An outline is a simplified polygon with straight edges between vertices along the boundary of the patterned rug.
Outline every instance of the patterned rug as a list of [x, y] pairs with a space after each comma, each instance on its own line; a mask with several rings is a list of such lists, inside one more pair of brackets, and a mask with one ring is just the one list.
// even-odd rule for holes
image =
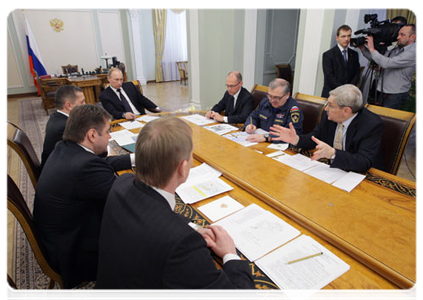
[[[16, 251], [14, 260], [15, 264], [15, 278], [13, 278], [18, 289], [46, 289], [50, 280], [41, 270], [24, 233], [18, 222], [16, 222], [15, 235], [15, 247]], [[40, 159], [41, 156], [46, 124], [49, 118], [42, 106], [41, 98], [32, 98], [19, 100], [20, 121], [18, 125], [27, 135], [32, 144], [37, 155]], [[20, 190], [28, 204], [29, 209], [32, 211], [35, 192], [27, 172], [23, 163], [20, 160], [19, 167], [19, 186]], [[82, 285], [78, 288], [94, 288], [92, 283], [87, 285]], [[52, 109], [49, 113], [55, 112]], [[59, 288], [57, 284], [55, 288]]]

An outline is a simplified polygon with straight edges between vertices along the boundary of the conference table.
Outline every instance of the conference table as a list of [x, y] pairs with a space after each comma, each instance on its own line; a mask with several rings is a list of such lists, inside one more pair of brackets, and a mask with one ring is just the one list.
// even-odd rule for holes
[[[190, 218], [196, 223], [203, 226], [212, 222], [199, 212], [198, 207], [227, 195], [233, 198], [245, 206], [254, 203], [271, 212], [306, 235], [310, 236], [349, 265], [351, 269], [323, 288], [326, 289], [407, 289], [413, 287], [416, 281], [416, 183], [373, 168], [366, 173], [366, 178], [349, 193], [265, 156], [276, 150], [268, 149], [269, 143], [262, 143], [249, 147], [245, 147], [199, 126], [189, 122], [193, 132], [194, 152], [194, 166], [205, 163], [222, 172], [223, 180], [232, 186], [233, 190], [187, 206], [179, 200], [176, 211]], [[250, 263], [257, 288], [277, 288], [254, 263]], [[122, 154], [128, 152], [112, 141], [110, 145], [112, 154]], [[189, 113], [164, 113], [151, 115], [168, 116], [181, 116]], [[117, 120], [112, 123], [112, 131], [123, 129]], [[293, 155], [299, 150], [292, 147], [284, 152]], [[140, 129], [130, 130], [137, 134]], [[193, 114], [202, 112], [189, 112]]]

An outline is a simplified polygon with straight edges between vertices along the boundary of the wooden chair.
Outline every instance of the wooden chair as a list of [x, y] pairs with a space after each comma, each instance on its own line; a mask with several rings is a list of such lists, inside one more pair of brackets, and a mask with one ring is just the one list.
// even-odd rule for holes
[[73, 65], [67, 64], [69, 65], [63, 66], [62, 67], [63, 74], [67, 74], [78, 73], [78, 65]]
[[25, 300], [22, 298], [22, 294], [21, 294], [10, 276], [5, 271], [6, 275], [5, 284], [5, 289], [4, 293], [5, 295], [5, 299], [10, 300]]
[[324, 106], [326, 102], [326, 98], [303, 94], [298, 92], [292, 97], [297, 101], [304, 116], [303, 125], [303, 134], [306, 134], [312, 131], [315, 127], [320, 121], [322, 112], [323, 112]]
[[22, 227], [38, 262], [42, 270], [50, 279], [48, 287], [49, 289], [53, 288], [56, 281], [63, 289], [63, 285], [61, 277], [50, 265], [46, 258], [46, 251], [34, 223], [32, 215], [20, 191], [11, 177], [8, 174], [8, 199], [7, 206], [16, 218]]
[[379, 106], [367, 104], [366, 107], [371, 111], [379, 115], [385, 124], [381, 145], [381, 150], [384, 164], [383, 171], [396, 175], [410, 135], [416, 121], [416, 114], [410, 112], [387, 108]]
[[41, 80], [37, 73], [35, 69], [34, 70], [35, 78], [37, 82], [42, 100], [43, 108], [45, 109], [47, 116], [48, 114], [48, 110], [56, 107], [55, 104], [55, 100], [56, 90], [61, 86], [58, 82], [46, 80]]
[[7, 134], [7, 145], [11, 147], [19, 156], [22, 160], [28, 173], [34, 188], [36, 187], [41, 171], [40, 162], [30, 141], [24, 131], [12, 123], [8, 121]]
[[255, 84], [251, 91], [251, 93], [254, 99], [254, 109], [258, 106], [262, 99], [267, 98], [268, 89], [270, 89], [266, 86]]
[[290, 83], [291, 87], [291, 91], [292, 91], [293, 81], [293, 76], [292, 69], [290, 65], [291, 64], [278, 64], [274, 66], [276, 66], [277, 74], [277, 78], [281, 78], [286, 80]]
[[188, 69], [187, 67], [188, 61], [180, 61], [182, 62], [177, 62], [176, 61], [179, 72], [180, 78], [180, 83], [184, 82], [184, 84], [187, 84], [188, 74]]

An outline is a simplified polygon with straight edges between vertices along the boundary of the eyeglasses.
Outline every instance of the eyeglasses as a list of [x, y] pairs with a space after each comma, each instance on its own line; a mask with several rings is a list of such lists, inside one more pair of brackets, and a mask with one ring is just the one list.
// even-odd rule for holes
[[329, 109], [339, 108], [343, 108], [345, 106], [341, 106], [337, 105], [338, 106], [333, 105], [328, 101], [323, 105]]
[[238, 82], [238, 83], [234, 85], [230, 85], [226, 84], [226, 87], [229, 88], [234, 88], [240, 84], [241, 82], [242, 81]]
[[286, 94], [282, 96], [275, 96], [268, 94], [267, 93], [267, 98], [270, 100], [274, 100], [278, 101], [282, 99]]

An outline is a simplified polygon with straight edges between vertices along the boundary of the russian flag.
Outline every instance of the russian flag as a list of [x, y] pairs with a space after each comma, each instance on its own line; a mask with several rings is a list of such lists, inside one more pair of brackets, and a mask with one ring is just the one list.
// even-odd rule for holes
[[24, 14], [26, 34], [26, 39], [28, 51], [29, 59], [30, 71], [33, 76], [34, 82], [34, 83], [38, 90], [39, 95], [40, 91], [36, 80], [34, 70], [38, 73], [38, 76], [47, 75], [47, 73], [44, 67], [38, 47], [34, 37], [30, 26], [25, 14]]

